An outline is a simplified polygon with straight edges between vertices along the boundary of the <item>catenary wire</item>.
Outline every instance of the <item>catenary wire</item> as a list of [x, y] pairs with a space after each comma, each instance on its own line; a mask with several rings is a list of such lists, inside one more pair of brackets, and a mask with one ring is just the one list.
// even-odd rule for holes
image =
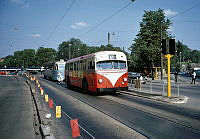
[[131, 2], [119, 9], [119, 10], [115, 12], [110, 16], [106, 18], [100, 22], [92, 28], [86, 32], [79, 36], [83, 36], [87, 34], [95, 29], [107, 21], [111, 18], [119, 13], [128, 7], [133, 3], [133, 1]]

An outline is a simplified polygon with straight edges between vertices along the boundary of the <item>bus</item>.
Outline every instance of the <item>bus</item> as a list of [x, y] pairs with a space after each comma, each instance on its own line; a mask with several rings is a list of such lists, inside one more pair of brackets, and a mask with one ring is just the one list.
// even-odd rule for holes
[[65, 70], [65, 66], [66, 62], [65, 61], [61, 59], [60, 61], [50, 62], [48, 62], [42, 65], [47, 69], [44, 71], [44, 78], [47, 79], [48, 79], [61, 82], [64, 81], [64, 76], [65, 78], [64, 74]]
[[117, 90], [127, 90], [128, 88], [128, 75], [127, 60], [126, 56], [123, 52], [113, 51], [101, 51], [99, 52], [98, 52], [79, 57], [71, 59], [66, 62], [65, 71], [65, 80], [68, 87], [75, 86], [83, 89], [85, 93], [87, 91], [96, 92], [110, 92], [110, 91], [114, 92]]

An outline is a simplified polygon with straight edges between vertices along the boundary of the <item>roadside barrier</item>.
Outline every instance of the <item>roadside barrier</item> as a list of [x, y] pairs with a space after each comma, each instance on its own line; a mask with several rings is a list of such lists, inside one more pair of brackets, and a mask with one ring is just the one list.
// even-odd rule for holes
[[[155, 82], [150, 81], [146, 82], [147, 83], [143, 85], [142, 83], [137, 80], [135, 80], [135, 83], [132, 79], [130, 84], [129, 85], [131, 86], [129, 86], [131, 90], [139, 91], [140, 92], [148, 93], [157, 95], [161, 94], [160, 95], [164, 96], [168, 95], [166, 94], [167, 92], [167, 82], [161, 81], [163, 82], [157, 82], [153, 81]], [[179, 97], [180, 95], [180, 83], [176, 83], [171, 85], [172, 95], [175, 97]], [[157, 87], [160, 86], [160, 89]]]
[[[45, 97], [44, 98], [45, 102], [49, 102], [48, 103], [50, 109], [54, 108], [55, 105], [55, 118], [59, 118], [63, 117], [67, 120], [69, 120], [71, 129], [71, 134], [73, 138], [79, 137], [83, 138], [80, 133], [80, 129], [86, 133], [86, 134], [90, 136], [90, 138], [95, 139], [95, 137], [91, 134], [78, 123], [78, 119], [74, 119], [72, 118], [62, 110], [62, 107], [58, 105], [55, 103], [54, 103], [53, 99], [48, 96], [48, 95], [41, 86], [38, 80], [39, 79], [32, 80], [33, 78], [34, 77], [29, 76], [29, 77], [31, 80], [32, 81], [35, 81], [35, 90], [37, 90], [36, 87], [37, 86], [40, 91], [40, 95]], [[47, 136], [50, 131], [49, 127], [46, 125], [41, 125], [41, 128], [45, 134], [46, 135], [45, 138], [46, 139]], [[64, 116], [61, 115], [63, 114]]]
[[75, 120], [70, 120], [70, 124], [72, 131], [72, 137], [74, 137], [75, 138], [80, 136], [80, 132], [78, 124], [78, 119], [73, 119]]
[[61, 118], [61, 106], [56, 106], [56, 118]]
[[53, 99], [49, 99], [49, 108], [51, 108], [52, 110], [53, 106]]
[[48, 96], [49, 95], [45, 94], [45, 102], [48, 102]]

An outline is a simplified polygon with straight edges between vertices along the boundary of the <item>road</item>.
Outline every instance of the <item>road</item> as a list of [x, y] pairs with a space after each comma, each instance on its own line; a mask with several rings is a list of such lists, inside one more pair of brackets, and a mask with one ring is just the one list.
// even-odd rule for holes
[[33, 139], [37, 138], [40, 139], [41, 137], [40, 135], [36, 135], [35, 133], [34, 126], [33, 109], [30, 90], [28, 86], [26, 84], [24, 78], [20, 77], [4, 77], [0, 76], [0, 138], [3, 139]]
[[186, 108], [179, 107], [179, 105], [175, 105], [163, 103], [124, 94], [119, 92], [119, 93], [107, 95], [102, 95], [98, 96], [89, 94], [84, 94], [80, 92], [82, 91], [77, 89], [71, 90], [67, 89], [65, 85], [39, 78], [41, 84], [50, 97], [54, 99], [56, 103], [60, 104], [63, 108], [64, 112], [74, 118], [79, 118], [79, 124], [83, 127], [92, 135], [96, 138], [134, 138], [136, 137], [145, 138], [143, 137], [152, 138], [199, 138], [200, 134], [200, 112]]

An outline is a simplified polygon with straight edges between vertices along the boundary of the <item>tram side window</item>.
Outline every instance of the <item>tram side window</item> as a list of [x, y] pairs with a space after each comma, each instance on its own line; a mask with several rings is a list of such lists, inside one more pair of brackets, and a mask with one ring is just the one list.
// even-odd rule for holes
[[80, 68], [79, 70], [83, 70], [83, 66], [82, 68], [83, 64], [83, 62], [81, 60], [79, 64]]
[[95, 69], [94, 62], [95, 61], [89, 61], [88, 64], [88, 69]]
[[73, 70], [73, 63], [70, 63], [70, 70]]
[[68, 67], [68, 65], [70, 64], [66, 63], [65, 66], [65, 70], [68, 70], [69, 65]]

